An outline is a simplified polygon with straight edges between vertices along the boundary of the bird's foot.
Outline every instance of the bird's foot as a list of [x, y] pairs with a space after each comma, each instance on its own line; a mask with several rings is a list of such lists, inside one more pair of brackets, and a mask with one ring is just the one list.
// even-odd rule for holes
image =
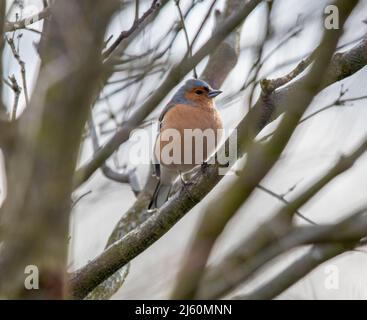
[[180, 179], [183, 186], [183, 190], [185, 191], [189, 198], [193, 203], [197, 203], [196, 202], [192, 197], [190, 191], [189, 192], [188, 187], [194, 184], [193, 182], [189, 181], [185, 181], [183, 177], [182, 173], [180, 173]]
[[182, 173], [180, 173], [180, 180], [182, 184], [184, 187], [188, 187], [194, 184], [192, 183], [194, 182], [188, 181], [187, 182], [184, 178]]
[[209, 167], [209, 165], [205, 160], [201, 165], [200, 169], [202, 170], [200, 171], [205, 171], [205, 169]]

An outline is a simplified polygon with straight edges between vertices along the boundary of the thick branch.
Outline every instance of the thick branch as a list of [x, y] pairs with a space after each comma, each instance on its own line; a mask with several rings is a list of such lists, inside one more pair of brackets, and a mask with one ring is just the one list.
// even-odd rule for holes
[[[0, 6], [0, 32], [1, 36], [0, 41], [0, 79], [4, 78], [3, 77], [3, 62], [1, 57], [2, 57], [4, 46], [4, 38], [3, 34], [4, 34], [5, 13], [6, 7], [6, 3], [5, 1], [1, 1]], [[3, 120], [7, 118], [6, 113], [7, 115], [7, 111], [3, 101], [3, 94], [2, 96], [3, 90], [3, 86], [2, 79], [0, 82], [0, 120]]]
[[[52, 16], [42, 52], [42, 63], [29, 106], [19, 121], [17, 139], [7, 168], [8, 188], [8, 196], [4, 206], [4, 214], [2, 221], [6, 230], [0, 263], [0, 291], [3, 296], [19, 298], [23, 296], [45, 298], [63, 298], [67, 255], [67, 238], [69, 227], [70, 201], [72, 190], [72, 179], [77, 159], [83, 129], [88, 116], [88, 108], [93, 98], [92, 94], [97, 87], [103, 68], [100, 53], [102, 49], [104, 34], [112, 16], [118, 6], [117, 0], [106, 3], [86, 0], [65, 0], [56, 2], [51, 6]], [[31, 264], [39, 267], [41, 280], [46, 282], [39, 290], [24, 290], [24, 267]], [[82, 89], [74, 90], [82, 83]], [[53, 285], [47, 286], [52, 278]]]

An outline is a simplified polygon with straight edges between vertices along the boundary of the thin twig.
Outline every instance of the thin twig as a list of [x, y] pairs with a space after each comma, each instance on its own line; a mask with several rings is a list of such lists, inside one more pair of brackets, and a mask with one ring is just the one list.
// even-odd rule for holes
[[192, 49], [202, 30], [208, 20], [215, 5], [217, 0], [213, 0], [202, 22], [193, 39], [191, 44], [190, 49], [192, 52]]
[[[192, 48], [190, 44], [189, 38], [185, 23], [183, 15], [180, 7], [179, 0], [175, 0], [175, 3], [178, 10], [182, 26], [185, 36], [187, 47], [188, 53], [192, 58]], [[198, 77], [196, 69], [196, 66], [194, 66], [193, 69], [193, 74], [195, 79], [199, 78]]]
[[[277, 70], [286, 67], [295, 63], [301, 60], [305, 60], [312, 54], [314, 50], [303, 55], [293, 58], [276, 66], [276, 67], [270, 70], [265, 74], [264, 78], [267, 78]], [[251, 82], [246, 85], [247, 80], [239, 91], [227, 96], [223, 99], [219, 100], [218, 104], [222, 106], [222, 108], [226, 108], [231, 105], [231, 103], [240, 97]], [[357, 38], [337, 47], [337, 50], [340, 50], [359, 41], [363, 40], [364, 36]], [[289, 40], [300, 32], [296, 30], [292, 35], [288, 36], [281, 42], [282, 44], [281, 46], [277, 46], [274, 50], [277, 50]], [[264, 60], [263, 60], [262, 64], [269, 58], [270, 52]], [[270, 53], [273, 55], [276, 51]]]
[[138, 23], [137, 22], [139, 18], [139, 8], [140, 2], [139, 0], [135, 0], [135, 16], [134, 23]]
[[72, 200], [72, 203], [71, 208], [74, 208], [83, 198], [92, 193], [92, 191], [90, 190], [88, 191], [87, 191], [79, 196], [74, 200]]
[[122, 31], [118, 37], [112, 44], [102, 55], [103, 59], [104, 59], [108, 58], [111, 54], [119, 45], [122, 41], [124, 39], [129, 37], [135, 30], [139, 28], [140, 24], [160, 6], [160, 1], [158, 0], [153, 0], [153, 1], [149, 9], [139, 18], [134, 20], [134, 22], [130, 29], [126, 31]]
[[6, 37], [6, 40], [10, 47], [14, 57], [17, 61], [20, 67], [22, 80], [24, 94], [26, 106], [27, 108], [29, 105], [29, 101], [27, 84], [26, 79], [26, 74], [25, 63], [21, 58], [19, 54], [19, 52], [16, 48], [14, 42], [15, 41], [11, 38]]
[[50, 15], [51, 12], [50, 7], [46, 7], [41, 11], [32, 16], [18, 21], [12, 22], [6, 22], [5, 25], [5, 32], [12, 32], [16, 31], [20, 29], [23, 29], [32, 24], [46, 18]]
[[260, 83], [262, 89], [264, 93], [270, 93], [277, 89], [278, 88], [288, 83], [298, 76], [299, 75], [311, 64], [314, 59], [316, 49], [312, 54], [305, 59], [300, 62], [291, 72], [286, 75], [285, 76], [270, 80], [266, 79], [261, 80]]
[[14, 94], [14, 100], [13, 107], [11, 113], [11, 119], [12, 121], [16, 119], [17, 107], [18, 107], [19, 99], [21, 92], [22, 89], [21, 88], [18, 84], [18, 83], [14, 75], [10, 76], [9, 75], [9, 80], [8, 82], [5, 78], [4, 80], [5, 84], [6, 84], [13, 90]]
[[[287, 205], [289, 204], [289, 201], [285, 199], [286, 198], [282, 195], [280, 195], [265, 187], [261, 185], [258, 185], [257, 188], [261, 190], [274, 197], [282, 202]], [[317, 225], [318, 224], [305, 216], [298, 210], [296, 210], [295, 213], [299, 217], [313, 225]]]
[[[136, 194], [140, 191], [138, 180], [136, 176], [135, 168], [131, 170], [126, 170], [126, 172], [120, 173], [115, 171], [104, 163], [101, 167], [102, 173], [108, 178], [114, 181], [121, 183], [130, 183], [133, 192]], [[91, 116], [89, 122], [89, 127], [93, 146], [94, 152], [97, 152], [100, 147], [99, 144], [98, 134], [96, 129], [92, 115]]]
[[[365, 95], [357, 97], [341, 99], [341, 98], [344, 94], [344, 92], [341, 96], [341, 92], [338, 97], [332, 103], [328, 104], [325, 106], [303, 118], [299, 121], [299, 124], [303, 123], [309, 120], [319, 114], [332, 108], [337, 107], [346, 107], [348, 102], [358, 101], [362, 100], [367, 99], [367, 95]], [[272, 131], [261, 138], [259, 141], [265, 141], [271, 137], [274, 133], [274, 131]]]
[[273, 278], [269, 281], [263, 284], [247, 295], [243, 295], [235, 296], [234, 299], [239, 300], [258, 300], [273, 299], [292, 285], [305, 276], [315, 268], [324, 262], [344, 252], [352, 249], [355, 246], [351, 244], [348, 245], [344, 243], [329, 243], [325, 244], [319, 244], [312, 246], [310, 250], [295, 261], [291, 263], [288, 267], [280, 272]]
[[[256, 81], [260, 72], [262, 66], [261, 61], [263, 60], [264, 48], [265, 45], [270, 35], [271, 31], [271, 14], [273, 6], [273, 1], [267, 1], [266, 4], [267, 6], [266, 11], [267, 9], [265, 21], [266, 26], [264, 38], [261, 44], [258, 49], [257, 55], [257, 59], [254, 64], [253, 68], [254, 72], [254, 74], [251, 80], [250, 79], [250, 83], [253, 83], [253, 85], [248, 98], [248, 102], [247, 104], [250, 108], [252, 104], [252, 102], [256, 87]], [[250, 73], [251, 75], [251, 70]]]

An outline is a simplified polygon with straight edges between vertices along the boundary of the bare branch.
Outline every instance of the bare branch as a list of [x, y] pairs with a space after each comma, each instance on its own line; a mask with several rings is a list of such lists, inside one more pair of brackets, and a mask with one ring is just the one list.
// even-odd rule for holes
[[[149, 9], [139, 18], [134, 20], [133, 24], [130, 29], [126, 31], [122, 31], [118, 37], [111, 45], [102, 55], [104, 59], [108, 58], [115, 49], [119, 46], [122, 41], [123, 40], [127, 38], [135, 31], [136, 31], [146, 18], [150, 16], [160, 5], [160, 4], [159, 0], [153, 0], [151, 5]], [[139, 7], [137, 4], [136, 13], [137, 15], [138, 13]], [[139, 1], [137, 1], [138, 5]]]
[[[180, 0], [175, 0], [175, 4], [178, 10], [179, 15], [183, 30], [184, 30], [184, 33], [187, 47], [188, 53], [189, 56], [192, 57], [192, 47], [191, 47], [189, 38], [185, 23], [185, 22], [180, 6]], [[196, 70], [196, 66], [193, 67], [193, 72], [194, 78], [198, 78], [197, 72]]]
[[22, 81], [23, 86], [24, 98], [25, 96], [26, 107], [30, 106], [29, 105], [28, 86], [27, 88], [26, 74], [25, 63], [21, 58], [18, 50], [16, 49], [15, 44], [13, 39], [11, 38], [6, 37], [6, 40], [10, 47], [14, 57], [18, 63], [20, 68]]
[[72, 200], [71, 208], [74, 208], [81, 200], [93, 192], [90, 190], [85, 192], [79, 196], [74, 200]]
[[17, 81], [14, 75], [8, 77], [10, 82], [9, 82], [6, 80], [3, 81], [11, 88], [14, 93], [14, 100], [13, 107], [11, 113], [11, 120], [13, 121], [16, 119], [17, 109], [21, 92], [21, 87], [19, 86]]
[[353, 243], [349, 244], [340, 243], [334, 244], [323, 244], [315, 245], [305, 254], [300, 258], [299, 258], [289, 266], [270, 281], [249, 294], [244, 296], [237, 296], [233, 299], [244, 300], [254, 300], [261, 299], [259, 300], [271, 299], [277, 296], [306, 275], [319, 265], [328, 260], [348, 250], [350, 250], [354, 247]]
[[[262, 185], [258, 185], [257, 188], [261, 190], [274, 197], [285, 204], [289, 204], [289, 201], [285, 199], [286, 198], [282, 195], [280, 195], [271, 190], [267, 188]], [[313, 225], [317, 225], [317, 223], [316, 223], [302, 214], [299, 210], [296, 210], [295, 213], [297, 215], [302, 219]]]
[[360, 96], [358, 97], [346, 98], [342, 98], [346, 92], [346, 91], [341, 90], [339, 96], [331, 103], [323, 107], [307, 116], [300, 120], [300, 123], [302, 123], [327, 110], [334, 107], [339, 106], [339, 107], [346, 106], [348, 102], [358, 101], [362, 100], [367, 99], [367, 95]]
[[51, 12], [50, 7], [45, 7], [43, 10], [37, 13], [30, 17], [22, 19], [23, 20], [12, 22], [5, 22], [5, 32], [13, 32], [20, 29], [24, 29], [28, 26], [34, 23], [44, 19], [48, 17], [49, 16]]
[[[348, 102], [360, 101], [361, 100], [367, 99], [367, 95], [360, 96], [358, 97], [346, 98], [342, 98], [348, 90], [343, 90], [343, 85], [342, 85], [338, 96], [333, 102], [322, 107], [316, 111], [306, 116], [299, 121], [299, 125], [309, 120], [319, 114], [332, 108], [337, 107], [344, 107], [349, 106]], [[270, 133], [264, 136], [259, 140], [261, 141], [265, 141], [274, 134], [274, 132], [270, 132]]]
[[[2, 120], [6, 118], [7, 112], [5, 104], [4, 106], [3, 95], [3, 84], [1, 80], [0, 82], [0, 120]], [[0, 4], [0, 34], [3, 35], [4, 33], [5, 15], [6, 7], [6, 3], [7, 2], [3, 1]], [[2, 57], [4, 46], [5, 41], [3, 36], [1, 36], [0, 41], [0, 57]], [[0, 60], [0, 79], [2, 79], [3, 75], [3, 62], [1, 58]]]
[[282, 77], [275, 79], [264, 79], [260, 81], [261, 89], [262, 87], [263, 92], [267, 94], [272, 92], [282, 86], [288, 83], [298, 76], [299, 75], [311, 64], [314, 59], [316, 50], [313, 53], [305, 59], [300, 62], [290, 73]]
[[[341, 157], [338, 162], [287, 205], [274, 214], [273, 218], [263, 224], [245, 239], [230, 253], [224, 258], [222, 263], [206, 271], [205, 281], [200, 289], [199, 296], [208, 298], [209, 296], [212, 298], [221, 296], [228, 292], [247, 279], [262, 265], [275, 256], [264, 256], [259, 253], [265, 248], [275, 242], [281, 237], [289, 232], [294, 213], [305, 204], [321, 190], [325, 186], [341, 174], [351, 168], [361, 155], [362, 156], [367, 150], [367, 137], [361, 143], [351, 154]], [[257, 261], [257, 253], [260, 256]], [[228, 277], [229, 273], [232, 276]], [[233, 270], [240, 270], [239, 272]]]
[[[82, 134], [88, 115], [88, 107], [92, 99], [92, 94], [97, 87], [103, 70], [100, 52], [102, 48], [104, 34], [113, 14], [118, 7], [118, 0], [106, 3], [86, 0], [65, 0], [55, 2], [52, 6], [52, 15], [42, 53], [42, 62], [30, 104], [17, 124], [17, 139], [7, 168], [8, 196], [4, 204], [2, 220], [6, 232], [2, 249], [0, 284], [1, 295], [6, 297], [29, 298], [65, 298], [65, 279], [67, 252], [67, 239], [71, 206], [72, 181]], [[39, 290], [25, 290], [23, 276], [25, 266], [32, 263], [37, 265], [40, 271], [40, 282], [47, 278], [52, 279], [53, 286], [41, 286]], [[34, 197], [35, 193], [43, 197]], [[45, 247], [45, 238], [49, 244]], [[75, 90], [82, 83], [82, 88]]]
[[[256, 54], [257, 58], [255, 62], [249, 72], [247, 81], [245, 82], [244, 87], [245, 88], [252, 83], [252, 87], [248, 99], [248, 105], [251, 106], [253, 101], [253, 97], [255, 92], [256, 86], [256, 81], [258, 78], [262, 64], [265, 43], [267, 42], [270, 35], [271, 29], [270, 31], [271, 25], [271, 14], [273, 6], [273, 1], [266, 1], [266, 17], [264, 22], [265, 26], [265, 32], [264, 37], [262, 42], [259, 46]], [[250, 77], [253, 72], [252, 79]]]
[[212, 10], [213, 10], [217, 0], [213, 0], [199, 28], [196, 33], [190, 46], [190, 51], [192, 51], [192, 49], [201, 32], [208, 20], [211, 14]]
[[[135, 195], [141, 191], [136, 172], [135, 168], [130, 170], [126, 170], [126, 172], [116, 172], [105, 163], [101, 167], [103, 174], [108, 178], [114, 181], [121, 183], [129, 183]], [[97, 131], [94, 122], [93, 115], [91, 114], [89, 122], [90, 133], [92, 141], [94, 152], [97, 152], [99, 148], [99, 140]]]

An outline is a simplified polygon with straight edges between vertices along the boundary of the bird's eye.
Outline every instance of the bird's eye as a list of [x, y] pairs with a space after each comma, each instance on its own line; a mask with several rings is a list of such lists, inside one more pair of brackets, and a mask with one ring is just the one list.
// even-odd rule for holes
[[199, 95], [203, 94], [204, 92], [201, 90], [196, 90], [195, 93]]

